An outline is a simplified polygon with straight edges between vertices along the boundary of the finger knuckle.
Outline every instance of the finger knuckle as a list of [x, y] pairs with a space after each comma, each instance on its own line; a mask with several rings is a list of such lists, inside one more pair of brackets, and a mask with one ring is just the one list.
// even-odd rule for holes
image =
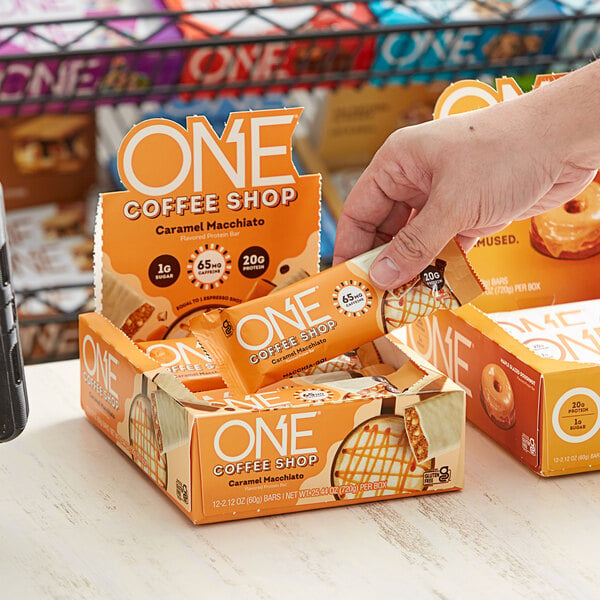
[[414, 262], [421, 262], [429, 258], [430, 251], [418, 231], [414, 230], [409, 231], [401, 230], [394, 238], [390, 251], [396, 254], [400, 258]]

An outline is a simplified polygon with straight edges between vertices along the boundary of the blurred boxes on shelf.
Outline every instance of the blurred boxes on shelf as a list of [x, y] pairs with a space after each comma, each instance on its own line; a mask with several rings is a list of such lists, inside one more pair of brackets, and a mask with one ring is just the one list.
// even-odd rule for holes
[[598, 56], [600, 52], [600, 29], [598, 25], [598, 17], [600, 13], [600, 0], [562, 0], [562, 11], [565, 15], [576, 17], [561, 24], [556, 50], [557, 63], [553, 65], [553, 72], [570, 71], [572, 64], [572, 60], [584, 55], [591, 59]]
[[21, 344], [25, 361], [29, 363], [75, 357], [78, 353], [77, 322], [78, 313], [93, 308], [93, 242], [86, 225], [85, 203], [80, 202], [69, 204], [45, 204], [7, 212], [7, 228], [17, 309], [20, 325]]
[[328, 94], [320, 111], [320, 117], [315, 123], [308, 134], [295, 141], [296, 150], [305, 168], [313, 172], [320, 172], [323, 179], [323, 198], [328, 209], [336, 220], [339, 216], [346, 196], [375, 153], [391, 133], [400, 127], [417, 124], [431, 119], [435, 103], [441, 91], [448, 84], [437, 82], [403, 85], [391, 85], [381, 88], [369, 85], [358, 89], [342, 88]]
[[[359, 32], [362, 26], [373, 22], [373, 16], [364, 3], [320, 3], [292, 6], [273, 0], [266, 1], [259, 6], [252, 0], [233, 1], [229, 0], [165, 0], [167, 7], [177, 11], [198, 11], [183, 17], [181, 30], [187, 40], [200, 40], [222, 35], [224, 44], [201, 47], [193, 51], [187, 56], [181, 79], [182, 84], [200, 84], [204, 87], [222, 86], [218, 93], [236, 92], [236, 84], [257, 83], [253, 91], [261, 91], [260, 83], [280, 79], [299, 78], [296, 85], [302, 85], [302, 77], [314, 78], [325, 73], [351, 74], [368, 71], [373, 62], [374, 40], [372, 36], [351, 35], [353, 31]], [[291, 31], [299, 35], [316, 33], [325, 35], [300, 40], [286, 39]], [[226, 45], [227, 39], [236, 37], [252, 40], [234, 45]], [[282, 38], [266, 42], [261, 38], [270, 36]], [[331, 32], [346, 32], [344, 36], [332, 36]], [[197, 94], [207, 94], [204, 89]], [[306, 83], [310, 87], [315, 83]]]
[[[15, 101], [21, 104], [18, 114], [46, 112], [63, 112], [67, 110], [84, 110], [96, 104], [102, 94], [140, 92], [146, 98], [151, 87], [177, 83], [184, 55], [181, 50], [140, 50], [140, 44], [162, 44], [175, 42], [182, 39], [178, 29], [165, 18], [158, 16], [150, 18], [141, 15], [164, 11], [164, 5], [158, 0], [51, 0], [41, 3], [36, 0], [19, 0], [17, 9], [13, 2], [0, 3], [0, 21], [4, 25], [18, 24], [19, 28], [5, 30], [11, 36], [0, 44], [0, 101]], [[0, 106], [0, 115], [14, 115], [14, 105]], [[66, 47], [74, 55], [67, 57], [61, 56]], [[122, 53], [113, 53], [114, 48], [123, 49]], [[58, 100], [47, 101], [53, 97]]]
[[[555, 51], [560, 27], [554, 19], [562, 14], [561, 6], [552, 0], [479, 0], [406, 0], [400, 3], [387, 0], [380, 0], [369, 3], [381, 26], [408, 26], [406, 31], [393, 32], [379, 37], [373, 69], [376, 83], [387, 82], [425, 81], [441, 76], [449, 79], [479, 76], [483, 73], [494, 75], [506, 75], [505, 65], [515, 62], [514, 73], [528, 70], [527, 61], [518, 67], [519, 59], [530, 59], [537, 55], [552, 55]], [[445, 75], [439, 74], [440, 66], [447, 70]], [[447, 23], [448, 28], [438, 26]]]
[[0, 119], [0, 179], [4, 186], [7, 209], [7, 228], [23, 355], [26, 363], [76, 357], [78, 352], [77, 335], [77, 315], [80, 310], [91, 306], [92, 287], [92, 243], [86, 208], [88, 196], [93, 193], [96, 176], [95, 120], [93, 112], [60, 115], [50, 114]]
[[4, 189], [7, 210], [38, 204], [79, 201], [84, 198], [96, 180], [95, 139], [95, 119], [92, 112], [63, 115], [47, 115], [0, 119], [0, 176]]

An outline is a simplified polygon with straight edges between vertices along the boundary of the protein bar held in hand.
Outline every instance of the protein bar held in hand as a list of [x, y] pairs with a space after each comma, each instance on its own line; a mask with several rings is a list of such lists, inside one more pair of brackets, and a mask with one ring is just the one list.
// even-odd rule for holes
[[378, 248], [263, 297], [232, 307], [203, 314], [191, 322], [191, 329], [216, 362], [223, 378], [233, 394], [248, 394], [280, 379], [295, 375], [437, 310], [454, 308], [470, 301], [482, 292], [482, 287], [457, 242], [452, 240], [441, 252], [435, 261], [410, 282], [392, 291], [381, 290], [374, 287], [368, 276], [370, 266], [383, 247]]

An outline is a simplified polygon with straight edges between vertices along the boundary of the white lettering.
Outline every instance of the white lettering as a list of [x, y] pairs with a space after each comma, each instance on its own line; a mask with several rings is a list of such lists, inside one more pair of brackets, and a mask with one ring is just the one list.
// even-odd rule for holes
[[[254, 459], [261, 459], [263, 454], [265, 441], [269, 441], [280, 456], [316, 453], [316, 447], [299, 448], [299, 439], [313, 437], [313, 429], [302, 429], [298, 426], [301, 420], [311, 419], [317, 416], [317, 411], [299, 413], [290, 415], [284, 414], [280, 416], [274, 429], [261, 417], [257, 417], [254, 426], [240, 419], [234, 419], [223, 424], [217, 431], [214, 438], [214, 448], [218, 457], [225, 462], [231, 462], [244, 461], [254, 450]], [[238, 448], [240, 439], [244, 440], [243, 436], [247, 436], [247, 444], [239, 454], [232, 455], [223, 449], [223, 435], [230, 430], [230, 436], [235, 436], [236, 448]]]
[[194, 149], [194, 158], [193, 162], [194, 174], [194, 191], [203, 191], [203, 142], [207, 146], [227, 176], [235, 187], [241, 188], [245, 186], [245, 153], [244, 134], [239, 131], [243, 121], [239, 119], [234, 121], [224, 140], [226, 144], [235, 144], [237, 169], [228, 159], [215, 136], [211, 127], [204, 121], [193, 121], [192, 126]]
[[[238, 341], [245, 349], [253, 351], [260, 351], [272, 343], [275, 334], [282, 342], [286, 336], [280, 326], [279, 321], [284, 322], [300, 331], [316, 326], [329, 321], [334, 322], [331, 316], [327, 314], [320, 317], [314, 317], [310, 313], [321, 307], [319, 303], [303, 304], [303, 298], [316, 292], [317, 288], [313, 287], [285, 299], [285, 313], [266, 306], [264, 315], [245, 315], [238, 323], [236, 330], [236, 336]], [[260, 335], [253, 331], [252, 339], [248, 340], [248, 334], [244, 331], [247, 326], [253, 323], [265, 326], [265, 335]], [[256, 339], [261, 339], [260, 343], [256, 343]]]
[[285, 115], [264, 117], [256, 117], [251, 120], [252, 166], [252, 186], [273, 185], [280, 185], [294, 183], [294, 176], [281, 174], [273, 176], [263, 176], [261, 169], [261, 160], [263, 157], [284, 156], [289, 152], [289, 147], [280, 145], [278, 146], [261, 146], [261, 128], [266, 127], [288, 125], [293, 122], [294, 116], [290, 114]]
[[[134, 189], [144, 195], [149, 196], [169, 194], [183, 184], [189, 173], [192, 163], [191, 151], [185, 135], [185, 130], [175, 122], [163, 121], [152, 125], [146, 124], [136, 130], [126, 144], [123, 154], [123, 171], [122, 175], [128, 189]], [[139, 179], [133, 167], [133, 155], [138, 146], [148, 138], [155, 135], [167, 136], [177, 143], [181, 151], [182, 157], [181, 166], [177, 175], [170, 181], [161, 186], [147, 185]]]
[[114, 398], [118, 400], [118, 395], [113, 386], [117, 379], [116, 368], [119, 363], [117, 359], [106, 348], [103, 352], [99, 343], [94, 341], [91, 335], [85, 334], [82, 344], [82, 354], [84, 366], [88, 375], [102, 385]]

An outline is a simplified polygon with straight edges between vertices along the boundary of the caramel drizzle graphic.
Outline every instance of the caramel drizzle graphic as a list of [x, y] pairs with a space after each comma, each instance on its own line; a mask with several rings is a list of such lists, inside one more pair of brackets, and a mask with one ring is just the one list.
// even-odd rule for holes
[[359, 400], [376, 399], [382, 397], [387, 392], [386, 387], [384, 383], [379, 383], [375, 385], [366, 389], [356, 392], [348, 392], [344, 397], [344, 399], [349, 400]]
[[[377, 424], [363, 426], [361, 431], [352, 447], [343, 448], [341, 452], [344, 457], [348, 468], [335, 470], [334, 476], [339, 479], [339, 485], [359, 485], [371, 481], [387, 481], [387, 486], [381, 489], [367, 490], [378, 496], [394, 493], [409, 493], [413, 490], [423, 489], [423, 475], [424, 469], [417, 464], [403, 433], [399, 435], [392, 432], [390, 427], [381, 430]], [[363, 497], [366, 491], [358, 490], [354, 496], [358, 498]], [[383, 465], [381, 469], [377, 471], [377, 464], [380, 460]]]
[[137, 397], [134, 401], [130, 410], [129, 427], [130, 442], [133, 450], [133, 461], [157, 484], [166, 489], [167, 478], [166, 457], [160, 454], [156, 442], [151, 411], [148, 400], [143, 397]]
[[[393, 329], [412, 322], [440, 308], [453, 308], [458, 307], [459, 303], [454, 294], [446, 288], [435, 292], [423, 284], [415, 281], [405, 289], [396, 290], [388, 294], [384, 300], [384, 306], [385, 322], [388, 330]], [[399, 312], [401, 316], [394, 316]]]
[[323, 373], [342, 372], [360, 368], [360, 362], [358, 358], [352, 358], [348, 357], [346, 358], [336, 357], [305, 371], [306, 374], [316, 374]]

